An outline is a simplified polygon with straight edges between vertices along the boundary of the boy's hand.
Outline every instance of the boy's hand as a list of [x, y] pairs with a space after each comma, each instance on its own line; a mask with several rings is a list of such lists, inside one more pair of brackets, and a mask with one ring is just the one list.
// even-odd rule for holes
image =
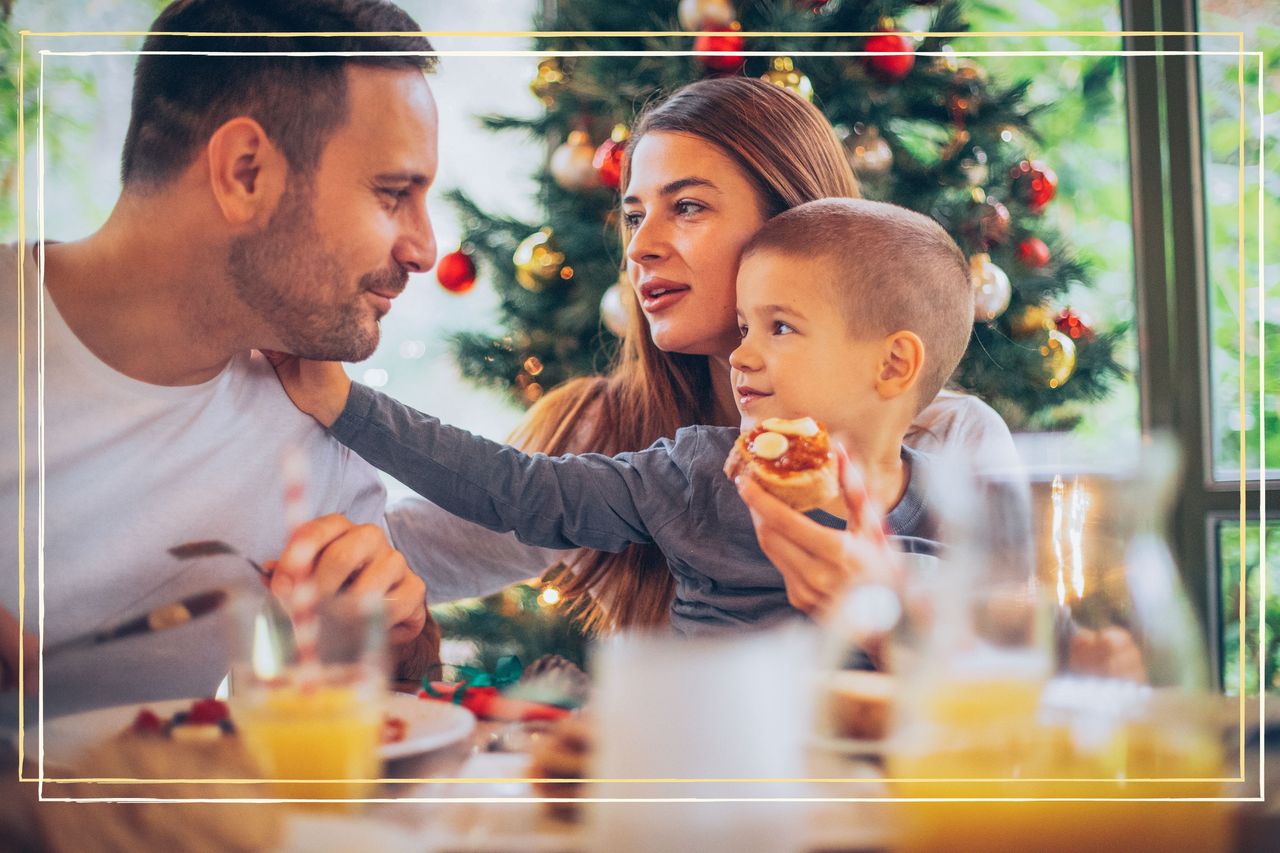
[[423, 581], [411, 571], [403, 555], [392, 547], [381, 527], [372, 524], [356, 525], [342, 515], [332, 514], [307, 522], [296, 529], [275, 565], [270, 584], [272, 592], [286, 600], [296, 579], [312, 577], [322, 598], [342, 594], [375, 594], [383, 600], [388, 628], [388, 641], [393, 650], [404, 647], [419, 637], [428, 619]]
[[293, 355], [262, 349], [263, 354], [273, 366], [282, 385], [295, 406], [327, 428], [335, 422], [345, 407], [351, 384], [350, 380], [340, 362], [322, 362], [303, 359]]
[[837, 447], [838, 467], [847, 513], [847, 529], [841, 532], [821, 525], [769, 494], [749, 477], [741, 477], [737, 483], [740, 494], [750, 510], [761, 549], [782, 574], [790, 603], [796, 608], [811, 615], [822, 615], [853, 582], [892, 583], [898, 554], [888, 543], [883, 530], [883, 517], [869, 500], [862, 476], [842, 448]]

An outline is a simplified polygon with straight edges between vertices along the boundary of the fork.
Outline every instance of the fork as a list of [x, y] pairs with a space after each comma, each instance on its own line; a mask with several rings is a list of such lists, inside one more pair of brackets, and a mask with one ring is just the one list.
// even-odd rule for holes
[[[169, 554], [183, 561], [213, 556], [225, 555], [237, 557], [248, 563], [258, 574], [266, 586], [274, 574], [259, 563], [241, 552], [229, 543], [221, 540], [202, 540], [182, 544], [167, 549]], [[272, 622], [291, 635], [293, 624], [292, 616], [278, 596], [268, 591], [263, 605]]]
[[243, 554], [233, 546], [221, 540], [203, 540], [183, 544], [169, 548], [168, 553], [181, 560], [185, 560], [218, 555], [229, 555], [238, 557], [249, 563], [258, 574], [265, 580], [270, 580], [273, 574], [256, 561]]

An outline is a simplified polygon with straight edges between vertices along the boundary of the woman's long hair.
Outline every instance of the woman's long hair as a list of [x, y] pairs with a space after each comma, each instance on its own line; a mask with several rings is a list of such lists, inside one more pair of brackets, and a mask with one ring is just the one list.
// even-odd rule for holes
[[[858, 185], [839, 140], [823, 114], [796, 94], [756, 79], [735, 77], [706, 80], [687, 85], [643, 112], [635, 124], [622, 170], [621, 186], [629, 184], [631, 150], [649, 132], [673, 132], [702, 138], [732, 158], [753, 183], [767, 217], [820, 197], [859, 197]], [[716, 423], [716, 404], [708, 356], [663, 352], [653, 344], [647, 322], [630, 287], [623, 295], [628, 324], [609, 374], [569, 380], [542, 397], [513, 435], [513, 442], [528, 450], [553, 454], [592, 452], [611, 454], [641, 449], [687, 425]], [[658, 547], [636, 545], [616, 554], [593, 551], [579, 552], [556, 582], [590, 631], [666, 624], [676, 584]]]

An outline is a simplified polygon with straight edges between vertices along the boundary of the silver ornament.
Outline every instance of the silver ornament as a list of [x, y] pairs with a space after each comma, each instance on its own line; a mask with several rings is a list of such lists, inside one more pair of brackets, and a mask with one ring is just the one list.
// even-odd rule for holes
[[627, 312], [623, 301], [626, 296], [625, 289], [629, 286], [622, 282], [619, 282], [607, 289], [602, 297], [600, 305], [600, 314], [605, 327], [616, 336], [622, 337], [627, 327]]
[[600, 182], [599, 174], [593, 163], [595, 148], [586, 132], [575, 130], [570, 133], [566, 142], [557, 147], [550, 158], [549, 171], [556, 183], [566, 190], [579, 191], [599, 186]]
[[1011, 299], [1012, 289], [1009, 278], [1003, 270], [992, 262], [988, 254], [979, 253], [972, 256], [970, 263], [970, 279], [974, 294], [974, 310], [975, 322], [990, 322], [1000, 316], [1008, 307]]

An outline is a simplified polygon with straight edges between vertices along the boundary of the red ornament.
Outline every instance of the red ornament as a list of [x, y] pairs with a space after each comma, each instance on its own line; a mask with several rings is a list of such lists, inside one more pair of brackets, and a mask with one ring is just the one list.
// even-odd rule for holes
[[611, 138], [602, 143], [596, 150], [593, 160], [593, 165], [597, 172], [603, 186], [615, 190], [619, 188], [622, 162], [626, 147], [625, 140], [618, 140]]
[[883, 83], [893, 83], [905, 78], [915, 63], [914, 46], [910, 39], [892, 31], [868, 37], [863, 48], [872, 54], [863, 58], [869, 72]]
[[438, 261], [436, 269], [437, 278], [442, 287], [451, 293], [464, 293], [468, 291], [474, 286], [476, 278], [476, 269], [474, 261], [468, 253], [461, 248], [446, 255]]
[[699, 60], [708, 70], [719, 73], [729, 74], [737, 71], [745, 61], [745, 57], [738, 53], [745, 48], [745, 40], [739, 33], [741, 25], [736, 21], [727, 26], [708, 26], [708, 30], [725, 33], [725, 35], [700, 35], [695, 38], [693, 49], [697, 51], [710, 51], [710, 55], [698, 56]]
[[1025, 266], [1031, 269], [1038, 269], [1043, 267], [1050, 261], [1050, 252], [1048, 246], [1040, 239], [1036, 237], [1028, 237], [1017, 246], [1017, 258]]
[[1012, 168], [1010, 175], [1015, 193], [1028, 207], [1031, 212], [1036, 213], [1040, 212], [1056, 194], [1057, 182], [1056, 172], [1041, 162], [1024, 160]]
[[1095, 338], [1095, 333], [1087, 323], [1087, 319], [1076, 313], [1069, 308], [1065, 308], [1062, 312], [1058, 314], [1054, 321], [1055, 326], [1058, 331], [1075, 341], [1082, 339], [1087, 342], [1093, 342]]

